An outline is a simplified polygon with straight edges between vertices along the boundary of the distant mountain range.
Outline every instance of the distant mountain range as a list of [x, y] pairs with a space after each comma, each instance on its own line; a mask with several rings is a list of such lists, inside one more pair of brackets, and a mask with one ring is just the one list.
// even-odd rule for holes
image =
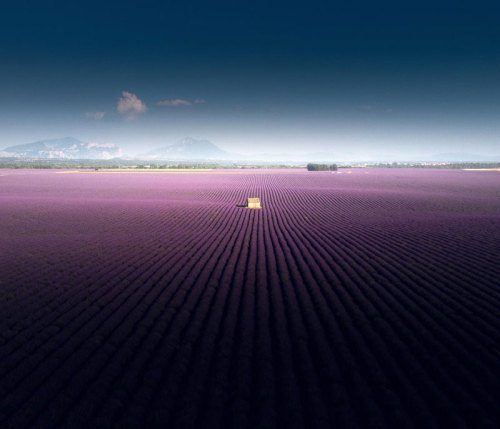
[[187, 137], [174, 144], [155, 149], [140, 156], [141, 159], [156, 160], [225, 160], [241, 158], [241, 156], [229, 153], [221, 149], [211, 142], [207, 140], [198, 140], [190, 137]]
[[155, 149], [139, 156], [139, 158], [147, 160], [221, 160], [268, 162], [296, 162], [325, 161], [334, 162], [334, 155], [330, 153], [316, 152], [318, 153], [301, 154], [281, 153], [275, 154], [265, 153], [250, 155], [245, 155], [224, 151], [208, 140], [198, 140], [190, 137], [186, 137], [177, 143]]
[[91, 143], [83, 142], [72, 137], [64, 137], [66, 138], [44, 140], [31, 143], [7, 147], [0, 154], [1, 157], [31, 158], [50, 159], [109, 159], [121, 157], [122, 153], [119, 147], [114, 144], [109, 144]]
[[[310, 162], [332, 163], [345, 162], [362, 162], [360, 154], [348, 153], [313, 152], [299, 154], [291, 152], [279, 153], [262, 153], [243, 155], [223, 150], [208, 140], [202, 140], [186, 137], [178, 142], [155, 149], [138, 156], [126, 159], [136, 159], [154, 161], [238, 161], [261, 163], [269, 163], [298, 164]], [[71, 137], [43, 140], [31, 143], [7, 147], [0, 151], [0, 158], [41, 159], [68, 160], [72, 159], [105, 160], [124, 157], [120, 148], [114, 144], [88, 143]], [[421, 157], [420, 161], [443, 162], [500, 162], [500, 156], [488, 156], [475, 154], [454, 152], [452, 153], [441, 153], [426, 157]], [[389, 159], [381, 156], [365, 161], [378, 162], [409, 161], [406, 159], [399, 159], [393, 154]]]

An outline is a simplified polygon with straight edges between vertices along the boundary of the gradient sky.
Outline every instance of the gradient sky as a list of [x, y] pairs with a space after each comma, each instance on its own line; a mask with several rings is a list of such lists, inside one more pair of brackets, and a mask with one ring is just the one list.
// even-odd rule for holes
[[266, 1], [192, 1], [174, 2], [150, 0], [112, 2], [18, 1], [2, 4], [0, 22], [0, 148], [43, 139], [70, 136], [86, 141], [118, 144], [127, 153], [141, 153], [188, 136], [210, 140], [224, 149], [239, 153], [324, 151], [355, 158], [395, 156], [401, 158], [422, 157], [442, 152], [464, 152], [488, 155], [500, 155], [500, 5], [495, 1], [349, 1], [270, 2]]

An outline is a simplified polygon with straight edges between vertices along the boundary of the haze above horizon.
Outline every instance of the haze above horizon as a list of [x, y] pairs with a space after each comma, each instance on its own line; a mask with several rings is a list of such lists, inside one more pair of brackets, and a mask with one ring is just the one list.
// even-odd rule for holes
[[500, 155], [500, 31], [498, 27], [500, 8], [496, 2], [424, 2], [409, 4], [393, 1], [344, 4], [315, 0], [306, 4], [290, 2], [198, 2], [124, 1], [118, 4], [95, 2], [37, 2], [25, 0], [5, 4], [0, 19], [0, 148], [70, 135], [85, 141], [119, 145], [127, 153], [138, 154], [176, 141], [186, 136], [210, 140], [226, 151], [242, 153], [283, 152], [328, 152], [368, 157], [391, 153], [406, 160], [442, 152], [455, 152]]

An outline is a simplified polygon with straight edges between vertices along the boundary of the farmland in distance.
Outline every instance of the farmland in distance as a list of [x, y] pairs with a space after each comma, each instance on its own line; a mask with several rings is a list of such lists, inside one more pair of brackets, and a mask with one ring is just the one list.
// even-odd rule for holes
[[[351, 173], [311, 172], [293, 170], [185, 172], [164, 174], [6, 170], [0, 173], [0, 427], [292, 427], [498, 427], [500, 420], [500, 172], [411, 169], [353, 169]], [[249, 197], [259, 197], [263, 208], [254, 210], [238, 207]]]

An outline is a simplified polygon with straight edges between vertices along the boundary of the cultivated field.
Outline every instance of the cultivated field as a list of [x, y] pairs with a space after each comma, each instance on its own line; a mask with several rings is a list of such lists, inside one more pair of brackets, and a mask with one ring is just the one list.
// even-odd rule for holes
[[[453, 170], [356, 169], [349, 173], [290, 171], [223, 171], [169, 174], [35, 171], [0, 170], [0, 427], [166, 427], [185, 428], [194, 427], [375, 427], [418, 428], [499, 427], [500, 417], [500, 173]], [[259, 197], [264, 208], [257, 210], [241, 208], [247, 197]]]

